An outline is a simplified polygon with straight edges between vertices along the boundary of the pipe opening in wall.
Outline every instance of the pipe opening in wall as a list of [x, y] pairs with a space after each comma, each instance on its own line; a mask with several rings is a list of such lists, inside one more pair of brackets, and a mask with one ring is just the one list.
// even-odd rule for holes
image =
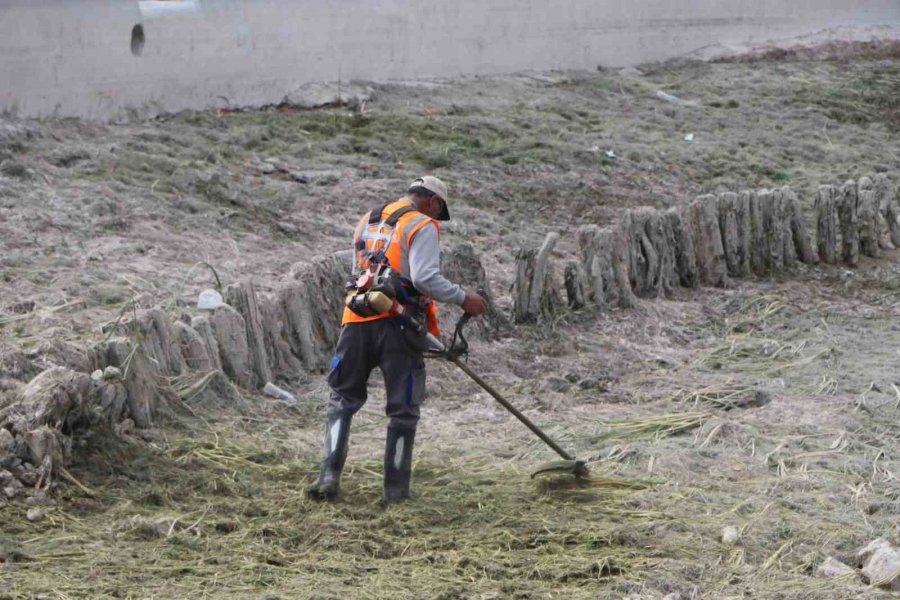
[[133, 28], [131, 34], [131, 51], [134, 56], [141, 56], [143, 48], [145, 44], [145, 36], [142, 24], [136, 24]]

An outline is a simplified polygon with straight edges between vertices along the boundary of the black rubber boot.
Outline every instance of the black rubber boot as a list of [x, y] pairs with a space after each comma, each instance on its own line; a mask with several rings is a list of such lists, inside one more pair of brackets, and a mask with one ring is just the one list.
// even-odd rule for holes
[[329, 411], [326, 418], [325, 457], [322, 461], [318, 480], [306, 490], [308, 497], [318, 500], [325, 500], [335, 498], [339, 493], [340, 479], [347, 455], [352, 414], [339, 410], [333, 412]]
[[389, 426], [387, 432], [384, 462], [384, 504], [389, 504], [410, 498], [410, 490], [412, 459], [412, 455], [415, 436], [415, 429], [393, 427]]

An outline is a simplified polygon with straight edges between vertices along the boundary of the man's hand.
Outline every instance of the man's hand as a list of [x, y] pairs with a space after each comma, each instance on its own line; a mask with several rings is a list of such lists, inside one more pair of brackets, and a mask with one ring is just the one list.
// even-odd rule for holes
[[487, 300], [479, 294], [472, 292], [466, 292], [466, 296], [462, 306], [465, 313], [474, 316], [482, 315], [487, 311], [488, 305]]

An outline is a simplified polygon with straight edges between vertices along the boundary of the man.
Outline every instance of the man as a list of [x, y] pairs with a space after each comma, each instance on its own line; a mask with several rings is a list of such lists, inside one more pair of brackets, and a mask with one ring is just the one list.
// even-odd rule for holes
[[329, 499], [338, 496], [340, 478], [347, 454], [352, 416], [366, 403], [368, 377], [375, 366], [380, 367], [384, 377], [387, 397], [386, 414], [389, 418], [384, 459], [384, 502], [390, 503], [409, 498], [413, 443], [425, 390], [425, 366], [421, 350], [415, 349], [408, 338], [415, 334], [409, 320], [426, 320], [430, 333], [438, 335], [434, 300], [460, 305], [467, 314], [480, 315], [487, 310], [486, 301], [479, 295], [450, 282], [439, 272], [439, 221], [449, 220], [447, 186], [437, 177], [425, 176], [413, 181], [404, 197], [371, 210], [360, 219], [354, 237], [355, 269], [360, 273], [374, 263], [386, 263], [400, 275], [404, 316], [392, 312], [363, 317], [348, 308], [344, 309], [341, 331], [328, 379], [331, 390], [326, 413], [325, 454], [318, 479], [306, 492], [313, 499]]

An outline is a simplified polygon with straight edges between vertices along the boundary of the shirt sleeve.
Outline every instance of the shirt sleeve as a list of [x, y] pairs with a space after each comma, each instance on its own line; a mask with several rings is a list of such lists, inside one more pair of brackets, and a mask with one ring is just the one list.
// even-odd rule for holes
[[438, 231], [433, 223], [428, 223], [416, 233], [410, 245], [409, 254], [410, 278], [415, 288], [423, 294], [431, 297], [440, 302], [462, 305], [466, 296], [465, 291], [458, 285], [451, 282], [440, 273], [440, 261], [438, 237]]

